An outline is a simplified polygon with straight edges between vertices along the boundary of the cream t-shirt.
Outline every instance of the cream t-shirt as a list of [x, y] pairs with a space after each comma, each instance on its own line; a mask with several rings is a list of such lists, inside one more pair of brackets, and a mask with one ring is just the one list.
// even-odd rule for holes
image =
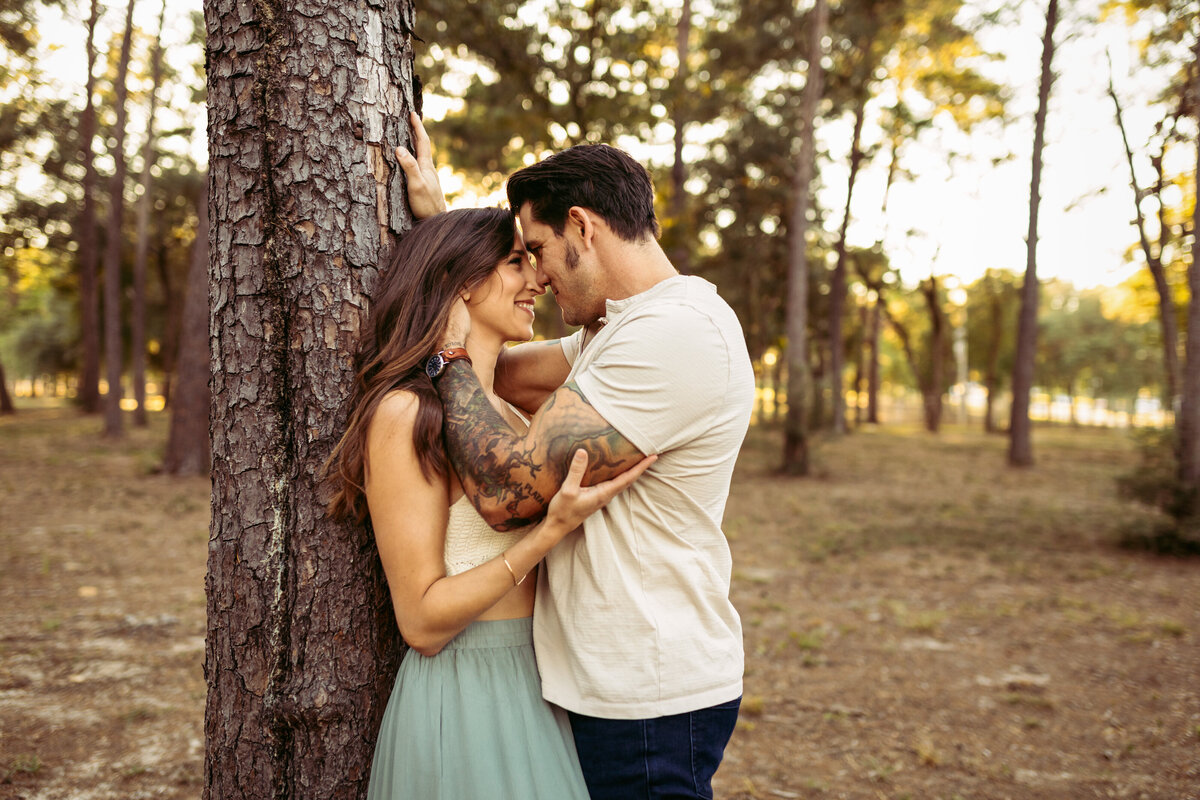
[[710, 282], [677, 275], [632, 298], [607, 302], [607, 324], [583, 349], [579, 333], [563, 340], [563, 352], [572, 364], [570, 378], [597, 412], [642, 452], [660, 457], [636, 483], [583, 523], [584, 532], [570, 534], [547, 557], [539, 579], [534, 622], [535, 648], [545, 699], [572, 711], [601, 718], [636, 719], [682, 713], [726, 702], [741, 695], [744, 657], [740, 619], [729, 599], [731, 556], [721, 525], [735, 460], [748, 428], [754, 397], [753, 373], [738, 320]]

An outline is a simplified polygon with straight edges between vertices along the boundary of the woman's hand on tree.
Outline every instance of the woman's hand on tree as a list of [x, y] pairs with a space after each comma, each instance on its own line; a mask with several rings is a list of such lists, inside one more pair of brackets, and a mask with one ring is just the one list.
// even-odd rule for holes
[[422, 219], [433, 216], [447, 210], [444, 196], [433, 160], [430, 140], [421, 120], [415, 112], [410, 112], [410, 121], [416, 153], [415, 156], [403, 147], [396, 147], [396, 157], [406, 176], [409, 205], [415, 218]]

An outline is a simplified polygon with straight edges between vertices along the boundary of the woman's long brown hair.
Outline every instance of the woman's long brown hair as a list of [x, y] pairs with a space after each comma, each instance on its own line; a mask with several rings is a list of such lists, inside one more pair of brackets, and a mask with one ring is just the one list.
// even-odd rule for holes
[[401, 389], [412, 392], [420, 400], [412, 437], [422, 472], [428, 481], [446, 474], [448, 466], [442, 439], [443, 408], [431, 380], [425, 373], [425, 361], [444, 343], [440, 341], [452, 304], [462, 290], [476, 288], [514, 248], [515, 224], [511, 213], [501, 208], [454, 210], [420, 221], [403, 237], [375, 294], [355, 362], [356, 374], [346, 431], [326, 463], [326, 476], [334, 492], [327, 508], [332, 516], [363, 522], [368, 514], [365, 493], [368, 428], [381, 401], [391, 391]]

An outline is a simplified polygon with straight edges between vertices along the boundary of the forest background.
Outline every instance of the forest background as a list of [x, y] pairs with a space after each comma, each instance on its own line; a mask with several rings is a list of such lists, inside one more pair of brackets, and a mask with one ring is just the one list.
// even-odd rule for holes
[[[726, 521], [739, 565], [733, 595], [748, 624], [747, 712], [719, 785], [738, 796], [993, 796], [1087, 796], [1094, 789], [1176, 798], [1195, 776], [1200, 713], [1186, 664], [1195, 662], [1196, 607], [1189, 566], [1112, 551], [1117, 542], [1181, 554], [1196, 550], [1196, 478], [1187, 409], [1200, 399], [1200, 327], [1195, 248], [1199, 18], [1195, 2], [1059, 3], [710, 3], [474, 2], [398, 4], [400, 27], [411, 26], [424, 100], [452, 204], [494, 203], [510, 170], [577, 141], [612, 141], [634, 151], [655, 173], [664, 245], [681, 270], [709, 278], [740, 314], [760, 385], [755, 418]], [[257, 368], [249, 315], [219, 317], [229, 235], [246, 216], [226, 171], [208, 198], [209, 147], [228, 161], [228, 141], [206, 135], [206, 113], [254, 104], [209, 75], [230, 6], [139, 4], [9, 2], [0, 7], [0, 410], [4, 411], [5, 636], [0, 646], [0, 793], [65, 798], [99, 774], [99, 796], [192, 796], [198, 787], [196, 643], [204, 629], [195, 594], [203, 541], [193, 528], [210, 523], [209, 648], [221, 646], [222, 556], [240, 534], [235, 464], [214, 462], [210, 521], [204, 484], [145, 473], [209, 474], [207, 385], [229, 390], [229, 376]], [[291, 754], [271, 774], [344, 780], [346, 770], [319, 765], [322, 720], [268, 714], [261, 729], [267, 750]], [[239, 748], [238, 733], [209, 713], [205, 791], [240, 779], [213, 759]], [[1015, 446], [1028, 418], [1041, 422], [1039, 465]], [[285, 576], [305, 557], [306, 506], [285, 556]], [[320, 55], [319, 32], [291, 7], [302, 50]], [[550, 297], [539, 308], [539, 335], [563, 332]], [[280, 667], [279, 697], [304, 697], [293, 666]], [[251, 444], [272, 452], [270, 433], [292, 434], [267, 418]], [[362, 237], [343, 251], [355, 266], [375, 258]], [[115, 688], [117, 713], [78, 688]], [[1033, 469], [1006, 472], [999, 435], [1009, 433], [1009, 460]], [[1112, 491], [1115, 484], [1160, 510], [1139, 509]], [[268, 658], [286, 660], [287, 639], [265, 643]], [[966, 695], [939, 697], [936, 687], [967, 681]], [[287, 468], [312, 473], [312, 452]], [[236, 457], [226, 428], [213, 440]], [[207, 675], [210, 711], [222, 696]]]
[[[936, 3], [915, 8], [894, 2], [835, 8], [825, 57], [829, 84], [816, 114], [817, 166], [807, 250], [815, 428], [832, 427], [829, 409], [847, 391], [854, 420], [876, 419], [875, 398], [950, 394], [957, 415], [985, 416], [989, 430], [1005, 421], [1025, 252], [1042, 9], [1036, 3]], [[498, 203], [504, 174], [575, 141], [608, 141], [630, 148], [654, 169], [666, 244], [681, 269], [711, 279], [738, 311], [761, 379], [764, 418], [773, 418], [784, 393], [789, 229], [805, 67], [800, 18], [787, 5], [688, 4], [689, 25], [680, 27], [680, 4], [646, 2], [616, 11], [598, 4], [478, 3], [423, 5], [418, 70], [427, 88], [425, 102], [452, 204]], [[5, 11], [0, 130], [0, 259], [4, 306], [0, 324], [0, 363], [7, 395], [68, 394], [94, 410], [108, 387], [99, 362], [118, 360], [125, 406], [169, 404], [200, 182], [206, 166], [202, 20], [197, 5], [142, 3], [133, 18], [124, 131], [115, 130], [123, 16], [115, 6], [97, 17], [92, 38], [97, 61], [87, 65], [89, 6], [18, 4]], [[1162, 305], [1150, 264], [1159, 262], [1182, 324], [1194, 205], [1194, 124], [1184, 90], [1190, 56], [1189, 4], [1081, 4], [1063, 14], [1047, 126], [1037, 266], [1041, 284], [1034, 416], [1120, 424], [1168, 421], [1178, 393], [1163, 355]], [[108, 359], [104, 286], [111, 257], [119, 271], [116, 357]], [[124, 214], [110, 203], [117, 142], [122, 144]], [[94, 92], [95, 137], [81, 150], [87, 76]], [[80, 235], [89, 162], [95, 239]], [[559, 333], [552, 311], [540, 315], [543, 336]], [[1121, 104], [1125, 137], [1114, 120], [1114, 99]], [[839, 276], [843, 283], [836, 310], [829, 301]], [[83, 277], [94, 259], [97, 282]]]

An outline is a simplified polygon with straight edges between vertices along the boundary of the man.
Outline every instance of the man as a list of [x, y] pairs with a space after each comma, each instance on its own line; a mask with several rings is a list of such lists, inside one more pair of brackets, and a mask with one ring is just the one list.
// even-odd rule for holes
[[[472, 369], [453, 357], [467, 333], [465, 313], [452, 319], [430, 373], [444, 404], [446, 446], [469, 499], [494, 528], [520, 527], [539, 517], [565, 477], [573, 450], [588, 449], [591, 481], [610, 477], [655, 452], [660, 457], [641, 479], [559, 544], [541, 572], [535, 615], [535, 646], [545, 699], [568, 709], [587, 786], [593, 800], [636, 797], [711, 797], [711, 781], [736, 722], [742, 689], [743, 654], [740, 620], [729, 599], [731, 556], [720, 526], [735, 460], [749, 424], [754, 390], [752, 370], [737, 317], [706, 280], [679, 275], [658, 243], [652, 184], [645, 169], [621, 150], [602, 145], [583, 144], [511, 175], [506, 189], [541, 284], [553, 290], [566, 322], [584, 328], [558, 342], [523, 345], [508, 350], [497, 367], [497, 391], [533, 414], [528, 433], [515, 433], [489, 404]], [[399, 156], [412, 182], [431, 170], [427, 140], [416, 122], [419, 160]]]

